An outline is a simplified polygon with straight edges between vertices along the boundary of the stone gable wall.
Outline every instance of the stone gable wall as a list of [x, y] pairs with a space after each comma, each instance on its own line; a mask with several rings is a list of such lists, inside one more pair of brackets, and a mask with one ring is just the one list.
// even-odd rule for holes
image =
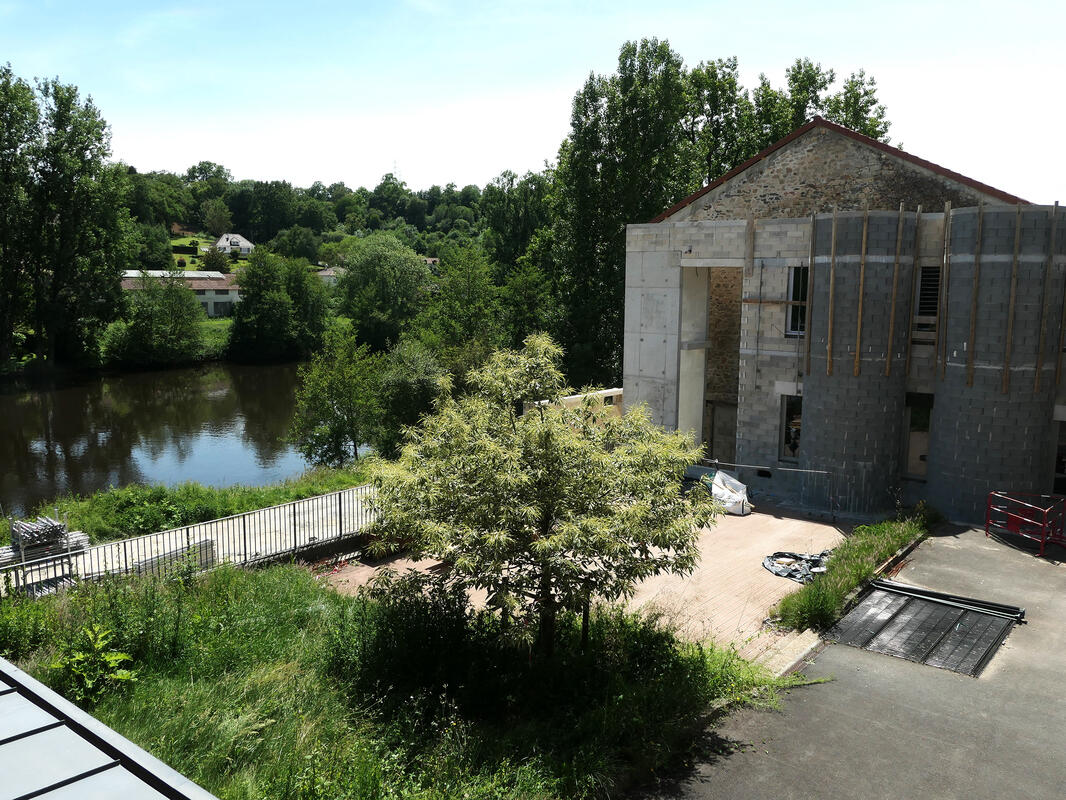
[[903, 203], [909, 211], [921, 205], [926, 212], [942, 211], [944, 203], [950, 201], [954, 207], [976, 206], [982, 202], [1002, 204], [1002, 200], [853, 140], [834, 131], [817, 127], [678, 211], [666, 220], [670, 222], [725, 219], [802, 217], [828, 211], [860, 211], [865, 208], [891, 210]]

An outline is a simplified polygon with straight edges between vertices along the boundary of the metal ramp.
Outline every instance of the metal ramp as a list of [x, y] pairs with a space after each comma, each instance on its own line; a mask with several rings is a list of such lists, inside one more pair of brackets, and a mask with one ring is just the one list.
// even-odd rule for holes
[[979, 674], [1009, 633], [1014, 624], [1024, 620], [1025, 610], [1017, 607], [946, 594], [888, 580], [874, 580], [870, 591], [857, 606], [831, 629], [827, 636], [830, 640], [936, 667], [975, 676]]

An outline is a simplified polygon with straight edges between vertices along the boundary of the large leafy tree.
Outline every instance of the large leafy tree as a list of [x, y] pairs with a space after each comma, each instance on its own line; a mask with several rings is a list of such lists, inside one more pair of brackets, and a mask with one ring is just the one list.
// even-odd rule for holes
[[530, 337], [521, 351], [501, 351], [470, 377], [475, 390], [455, 400], [444, 393], [436, 409], [411, 434], [398, 462], [381, 465], [376, 501], [382, 547], [403, 542], [416, 554], [446, 560], [455, 579], [470, 588], [486, 590], [490, 605], [537, 618], [541, 652], [551, 654], [557, 615], [563, 610], [580, 610], [596, 597], [613, 600], [630, 595], [639, 580], [661, 572], [688, 573], [697, 564], [697, 530], [711, 519], [712, 507], [700, 493], [681, 495], [680, 478], [699, 452], [687, 438], [652, 425], [642, 407], [617, 418], [591, 400], [574, 410], [555, 403], [564, 390], [559, 348], [546, 336]]
[[[688, 70], [666, 42], [651, 39], [623, 44], [614, 75], [590, 77], [574, 99], [570, 134], [561, 146], [549, 203], [553, 216], [548, 237], [541, 229], [529, 239], [527, 260], [537, 264], [551, 284], [561, 307], [560, 337], [567, 348], [567, 372], [574, 383], [614, 383], [620, 380], [624, 273], [624, 225], [649, 219], [706, 182], [710, 182], [819, 114], [882, 140], [888, 129], [884, 106], [877, 103], [875, 83], [860, 71], [848, 79], [838, 93], [830, 94], [836, 73], [808, 59], [797, 59], [786, 71], [784, 88], [775, 88], [764, 74], [750, 92], [740, 84], [736, 58], [708, 61]], [[486, 191], [491, 206], [497, 193]]]
[[103, 356], [109, 362], [140, 366], [181, 363], [192, 360], [199, 356], [203, 348], [203, 336], [199, 323], [204, 316], [203, 309], [196, 296], [179, 278], [167, 276], [158, 278], [142, 275], [139, 288], [131, 292], [129, 319], [115, 322], [109, 326], [103, 340]]
[[338, 284], [343, 312], [351, 318], [360, 340], [376, 351], [384, 350], [397, 341], [403, 325], [418, 313], [424, 301], [430, 275], [425, 260], [390, 233], [376, 233], [364, 238], [349, 237], [321, 248], [318, 258], [329, 265], [346, 269]]
[[82, 100], [76, 87], [48, 79], [37, 84], [39, 115], [31, 140], [23, 145], [31, 163], [30, 182], [24, 189], [27, 201], [23, 235], [24, 247], [12, 255], [24, 265], [23, 280], [28, 282], [30, 306], [29, 318], [35, 333], [34, 352], [43, 359], [93, 357], [98, 335], [121, 307], [121, 275], [136, 257], [139, 241], [126, 206], [129, 186], [127, 167], [106, 164], [109, 153], [109, 129], [91, 99]]
[[237, 360], [253, 362], [274, 361], [306, 357], [320, 344], [326, 327], [327, 299], [321, 281], [299, 261], [290, 260], [256, 247], [244, 268], [238, 272], [237, 282], [240, 288], [241, 300], [234, 308], [234, 322], [231, 329], [228, 348], [230, 356]]
[[291, 432], [298, 448], [313, 464], [339, 466], [359, 458], [359, 448], [373, 439], [383, 417], [383, 401], [381, 390], [382, 355], [372, 353], [366, 345], [360, 345], [350, 331], [333, 330], [327, 335], [323, 349], [315, 355], [310, 363], [300, 369], [301, 385], [297, 392], [297, 402]]
[[27, 82], [15, 76], [8, 65], [0, 68], [0, 366], [13, 357], [15, 331], [26, 321], [31, 302], [29, 275], [32, 234], [30, 227], [30, 196], [33, 186], [32, 176], [34, 164], [32, 148], [37, 139], [40, 112], [33, 89]]

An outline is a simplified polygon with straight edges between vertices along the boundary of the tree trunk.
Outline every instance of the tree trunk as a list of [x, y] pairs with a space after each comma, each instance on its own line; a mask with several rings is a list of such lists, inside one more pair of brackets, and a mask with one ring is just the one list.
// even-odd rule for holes
[[539, 603], [539, 627], [537, 643], [537, 649], [540, 654], [548, 658], [552, 657], [554, 653], [556, 612], [551, 590], [551, 575], [550, 568], [546, 566], [542, 568]]
[[585, 653], [587, 649], [589, 636], [590, 600], [587, 594], [583, 603], [582, 614], [582, 622], [580, 648], [581, 653]]

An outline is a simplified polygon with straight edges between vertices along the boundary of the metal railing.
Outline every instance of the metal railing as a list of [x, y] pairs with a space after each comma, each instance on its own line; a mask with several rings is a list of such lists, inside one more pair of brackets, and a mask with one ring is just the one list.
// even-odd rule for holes
[[80, 579], [95, 579], [110, 574], [158, 573], [180, 564], [203, 570], [224, 563], [247, 565], [274, 559], [354, 535], [372, 521], [374, 513], [366, 499], [375, 492], [372, 486], [366, 485], [133, 538], [103, 543], [30, 561], [11, 564], [0, 569], [0, 589], [23, 591], [32, 595], [44, 594]]
[[1047, 542], [1066, 547], [1066, 498], [1050, 495], [993, 491], [988, 494], [985, 531], [987, 536], [994, 532], [1014, 534], [1040, 543], [1037, 556], [1044, 556]]

